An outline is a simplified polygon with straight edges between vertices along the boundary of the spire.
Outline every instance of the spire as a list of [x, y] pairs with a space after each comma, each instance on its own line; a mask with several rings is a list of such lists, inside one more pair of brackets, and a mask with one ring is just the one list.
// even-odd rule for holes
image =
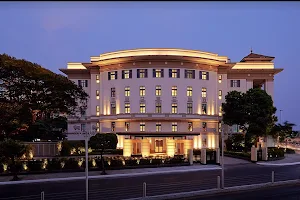
[[250, 53], [253, 53], [252, 47], [251, 46]]

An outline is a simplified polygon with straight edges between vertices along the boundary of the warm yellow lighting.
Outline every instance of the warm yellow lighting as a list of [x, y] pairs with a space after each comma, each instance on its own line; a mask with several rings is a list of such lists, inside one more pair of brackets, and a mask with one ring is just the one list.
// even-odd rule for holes
[[96, 99], [99, 100], [100, 98], [100, 96], [96, 96]]
[[65, 162], [63, 160], [60, 164], [62, 169], [64, 168], [65, 164]]
[[23, 163], [23, 169], [26, 171], [28, 168], [26, 163]]
[[95, 167], [96, 167], [96, 162], [94, 158], [92, 161], [92, 166]]
[[96, 80], [96, 83], [100, 83], [100, 80]]
[[120, 114], [120, 100], [117, 100], [116, 103], [116, 114]]
[[124, 159], [123, 161], [122, 159], [122, 164], [125, 165], [126, 164]]
[[81, 64], [83, 63], [69, 63], [71, 62], [67, 63], [67, 69], [86, 69], [86, 67]]
[[96, 116], [100, 116], [100, 112], [96, 112]]
[[110, 166], [111, 165], [111, 161], [109, 159], [108, 161], [108, 165]]
[[83, 163], [83, 158], [80, 158], [78, 161], [78, 166], [81, 167]]
[[60, 152], [62, 148], [62, 142], [58, 142], [57, 145], [57, 150]]
[[42, 165], [42, 169], [46, 169], [46, 168], [48, 164], [48, 160], [46, 159], [44, 159]]
[[6, 172], [8, 168], [8, 165], [7, 164], [3, 164], [3, 171]]
[[130, 157], [132, 153], [132, 141], [128, 139], [124, 139], [123, 155], [125, 157]]
[[123, 149], [124, 141], [124, 136], [122, 135], [117, 135], [118, 142], [117, 145], [118, 150], [119, 149]]
[[232, 69], [274, 69], [274, 63], [236, 63], [233, 67]]
[[142, 139], [141, 150], [142, 156], [145, 157], [149, 156], [150, 154], [150, 143], [148, 139]]
[[34, 158], [33, 157], [33, 152], [34, 151], [30, 150], [29, 155], [30, 159]]

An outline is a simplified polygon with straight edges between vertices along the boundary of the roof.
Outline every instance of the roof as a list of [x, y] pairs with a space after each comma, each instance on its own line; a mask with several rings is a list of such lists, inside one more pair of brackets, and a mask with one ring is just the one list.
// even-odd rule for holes
[[243, 58], [240, 62], [255, 61], [267, 61], [271, 62], [275, 57], [268, 56], [260, 54], [256, 54], [251, 51], [251, 53]]

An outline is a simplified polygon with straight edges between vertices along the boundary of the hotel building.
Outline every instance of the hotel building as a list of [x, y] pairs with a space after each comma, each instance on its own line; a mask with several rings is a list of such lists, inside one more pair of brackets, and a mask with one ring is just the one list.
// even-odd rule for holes
[[[274, 92], [274, 75], [283, 70], [274, 68], [273, 57], [251, 53], [239, 62], [231, 62], [228, 57], [201, 51], [178, 49], [133, 49], [102, 54], [98, 56], [92, 56], [90, 62], [84, 63], [67, 63], [67, 69], [60, 69], [69, 79], [82, 86], [89, 95], [88, 107], [85, 113], [77, 118], [73, 116], [68, 116], [68, 140], [83, 140], [84, 136], [79, 132], [94, 129], [100, 133], [116, 133], [118, 140], [117, 148], [123, 148], [124, 156], [139, 155], [145, 156], [154, 155], [166, 155], [171, 156], [179, 154], [187, 154], [188, 149], [213, 148], [219, 148], [219, 133], [222, 114], [221, 106], [227, 93], [233, 90], [244, 92], [253, 87], [263, 87], [272, 97]], [[238, 132], [238, 127], [229, 127], [229, 132]]]

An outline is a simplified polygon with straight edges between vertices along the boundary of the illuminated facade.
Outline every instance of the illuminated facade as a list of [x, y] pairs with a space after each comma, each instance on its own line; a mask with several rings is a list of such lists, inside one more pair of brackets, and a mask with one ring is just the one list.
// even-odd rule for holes
[[152, 155], [165, 155], [172, 156], [176, 154], [187, 154], [188, 149], [195, 148], [219, 148], [219, 122], [222, 115], [221, 105], [227, 92], [235, 90], [244, 92], [250, 88], [263, 86], [269, 94], [273, 96], [274, 84], [274, 75], [283, 69], [274, 69], [273, 57], [265, 56], [251, 53], [239, 62], [233, 63], [226, 57], [211, 53], [199, 51], [178, 49], [136, 49], [107, 53], [91, 57], [90, 63], [68, 63], [67, 69], [60, 69], [67, 75], [69, 79], [82, 86], [90, 97], [86, 113], [80, 117], [80, 121], [73, 116], [68, 117], [68, 140], [80, 140], [84, 137], [77, 132], [95, 128], [100, 133], [116, 133], [118, 138], [118, 148], [123, 148], [124, 156], [139, 155], [147, 156]]

